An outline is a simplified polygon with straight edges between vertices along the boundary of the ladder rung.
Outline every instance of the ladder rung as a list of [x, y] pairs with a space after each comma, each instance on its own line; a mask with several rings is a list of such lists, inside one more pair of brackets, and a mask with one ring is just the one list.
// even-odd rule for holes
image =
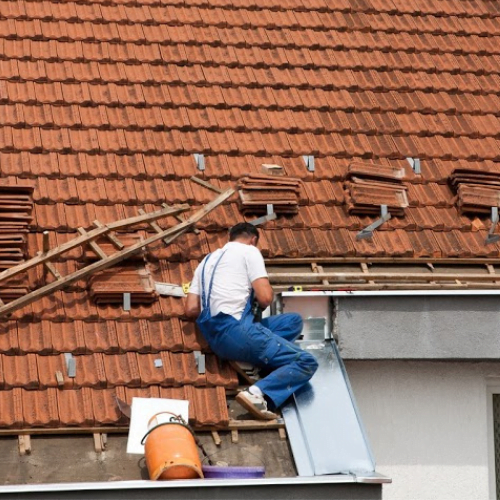
[[[114, 232], [109, 232], [104, 235], [109, 239], [109, 240], [118, 250], [122, 250], [125, 246], [117, 237]], [[97, 220], [95, 220], [94, 222], [93, 220], [93, 225], [98, 228], [100, 228], [104, 227], [104, 224]]]
[[[180, 222], [184, 222], [185, 220], [182, 216], [178, 215], [174, 215], [174, 218]], [[195, 234], [200, 234], [200, 231], [195, 227], [193, 227], [192, 230]], [[163, 202], [162, 207], [165, 208], [169, 208], [167, 204]]]
[[58, 280], [62, 279], [62, 276], [61, 275], [53, 265], [49, 262], [45, 262], [44, 265], [45, 268], [53, 275], [56, 280]]
[[[108, 257], [108, 256], [102, 249], [95, 241], [89, 241], [88, 243], [89, 245], [96, 254], [96, 255], [102, 259], [104, 259]], [[78, 231], [81, 235], [86, 235], [87, 233], [84, 228], [80, 227], [79, 226]]]
[[[158, 224], [154, 221], [152, 221], [147, 224], [156, 232], [161, 234], [162, 230]], [[139, 208], [138, 211], [141, 215], [146, 213], [143, 209]]]

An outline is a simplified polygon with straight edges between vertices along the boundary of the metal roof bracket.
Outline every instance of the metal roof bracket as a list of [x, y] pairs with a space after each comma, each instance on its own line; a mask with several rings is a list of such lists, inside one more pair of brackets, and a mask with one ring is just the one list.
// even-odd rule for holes
[[408, 157], [407, 160], [412, 168], [415, 174], [420, 175], [421, 173], [421, 160], [418, 158]]
[[125, 292], [127, 293], [123, 293], [123, 310], [126, 311], [130, 311], [131, 309], [131, 293]]
[[68, 378], [75, 378], [76, 376], [76, 362], [74, 358], [71, 353], [64, 353], [66, 364]]
[[205, 367], [205, 355], [200, 352], [202, 351], [194, 351], [195, 361], [198, 371], [199, 374], [204, 374], [206, 370]]
[[356, 238], [357, 240], [371, 238], [373, 235], [373, 231], [379, 227], [385, 222], [391, 219], [391, 215], [388, 211], [387, 205], [381, 205], [381, 217], [371, 224], [357, 233]]
[[205, 161], [204, 154], [199, 154], [195, 153], [193, 154], [196, 164], [198, 170], [203, 171], [205, 170]]
[[274, 208], [273, 204], [267, 204], [267, 214], [268, 215], [262, 216], [252, 221], [249, 223], [255, 226], [262, 224], [266, 222], [274, 220], [277, 218], [277, 214], [274, 212]]
[[485, 244], [495, 243], [499, 241], [500, 241], [500, 235], [494, 233], [498, 224], [499, 220], [499, 216], [498, 207], [491, 207], [491, 216], [492, 224], [488, 232], [488, 234], [485, 241]]
[[313, 155], [303, 155], [303, 158], [308, 171], [313, 172], [315, 171], [315, 159]]

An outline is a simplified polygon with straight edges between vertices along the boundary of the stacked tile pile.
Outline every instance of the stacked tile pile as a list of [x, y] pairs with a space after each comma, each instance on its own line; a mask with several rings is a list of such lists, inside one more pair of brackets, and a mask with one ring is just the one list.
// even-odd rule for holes
[[124, 301], [124, 293], [130, 293], [131, 297], [131, 304], [152, 304], [158, 297], [155, 287], [155, 282], [147, 266], [142, 266], [128, 263], [120, 266], [115, 266], [92, 276], [89, 280], [91, 298], [97, 304], [122, 304]]
[[[33, 201], [33, 185], [0, 185], [0, 271], [17, 265], [24, 260], [26, 252], [28, 226], [32, 219]], [[24, 275], [0, 284], [0, 298], [5, 301], [17, 299], [28, 292], [27, 277]]]
[[452, 187], [456, 192], [458, 196], [458, 200], [457, 204], [461, 213], [491, 214], [491, 207], [500, 207], [500, 173], [460, 168], [454, 170], [449, 179]]
[[[157, 300], [158, 296], [155, 287], [155, 281], [149, 269], [145, 256], [145, 252], [138, 252], [119, 264], [89, 277], [89, 292], [93, 302], [100, 305], [111, 304], [124, 304], [124, 293], [131, 293], [131, 305], [150, 304]], [[126, 233], [118, 236], [119, 240], [127, 247], [134, 245], [143, 239], [141, 235], [136, 233]], [[109, 256], [118, 251], [108, 240], [104, 240], [98, 244], [100, 249]], [[86, 251], [86, 260], [91, 261], [99, 260], [97, 256], [89, 245]]]
[[238, 184], [240, 201], [240, 209], [243, 214], [263, 214], [267, 213], [267, 205], [272, 203], [274, 212], [278, 214], [297, 214], [300, 188], [300, 180], [295, 178], [283, 178], [275, 176], [261, 175], [254, 174], [246, 176], [240, 179]]
[[381, 205], [387, 205], [388, 211], [394, 216], [404, 216], [404, 209], [408, 206], [407, 187], [401, 182], [404, 175], [404, 169], [361, 162], [353, 162], [349, 164], [347, 179], [345, 185], [347, 206], [349, 214], [364, 215], [379, 215], [381, 212]]

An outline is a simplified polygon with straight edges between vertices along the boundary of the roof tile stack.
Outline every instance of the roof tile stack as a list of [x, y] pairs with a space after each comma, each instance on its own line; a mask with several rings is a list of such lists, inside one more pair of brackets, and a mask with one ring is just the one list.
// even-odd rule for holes
[[454, 170], [450, 177], [450, 185], [456, 190], [458, 197], [457, 205], [462, 213], [487, 214], [491, 214], [491, 207], [500, 207], [500, 173], [459, 168]]
[[[4, 184], [0, 186], [0, 270], [7, 269], [16, 265], [24, 260], [26, 253], [28, 227], [32, 219], [33, 201], [33, 185], [25, 184], [8, 185]], [[0, 299], [7, 301], [13, 300], [22, 296], [28, 292], [27, 276], [20, 276], [0, 284]]]
[[402, 179], [405, 171], [401, 168], [384, 167], [384, 166], [360, 162], [354, 162], [349, 165], [347, 179], [345, 184], [347, 204], [349, 214], [364, 215], [379, 215], [381, 212], [381, 205], [387, 205], [388, 210], [391, 215], [398, 216], [404, 216], [404, 210], [408, 205], [407, 187], [402, 184]]
[[273, 211], [278, 214], [297, 214], [300, 188], [300, 180], [293, 178], [284, 178], [276, 176], [260, 175], [249, 175], [240, 179], [238, 183], [240, 202], [240, 210], [245, 214], [263, 214], [267, 213], [267, 204], [273, 204]]
[[130, 293], [132, 305], [141, 304], [150, 304], [159, 298], [155, 288], [155, 282], [147, 265], [143, 266], [131, 264], [126, 264], [119, 266], [115, 266], [90, 277], [89, 282], [90, 295], [96, 304], [124, 304], [124, 293]]

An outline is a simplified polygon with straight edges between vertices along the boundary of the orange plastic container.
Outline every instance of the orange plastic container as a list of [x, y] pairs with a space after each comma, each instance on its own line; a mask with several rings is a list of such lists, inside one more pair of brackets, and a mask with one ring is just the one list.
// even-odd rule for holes
[[145, 442], [145, 457], [149, 475], [151, 480], [192, 479], [203, 478], [201, 464], [194, 436], [181, 417], [168, 412], [160, 412], [153, 416], [148, 423], [148, 433], [144, 436]]

